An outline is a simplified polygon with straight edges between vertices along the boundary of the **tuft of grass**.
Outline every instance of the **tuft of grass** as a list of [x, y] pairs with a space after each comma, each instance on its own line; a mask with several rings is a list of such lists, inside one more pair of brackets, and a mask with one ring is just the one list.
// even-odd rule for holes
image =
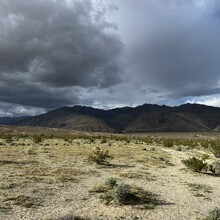
[[195, 197], [206, 197], [207, 192], [208, 193], [212, 193], [212, 188], [203, 184], [189, 183], [187, 183], [188, 186], [190, 191], [192, 192]]

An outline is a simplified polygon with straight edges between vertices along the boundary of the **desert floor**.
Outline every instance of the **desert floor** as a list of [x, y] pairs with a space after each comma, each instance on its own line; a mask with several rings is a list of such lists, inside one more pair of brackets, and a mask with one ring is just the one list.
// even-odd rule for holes
[[[90, 219], [101, 220], [126, 219], [133, 220], [142, 219], [187, 220], [204, 219], [213, 208], [220, 207], [220, 177], [205, 173], [194, 173], [186, 168], [180, 160], [195, 156], [209, 155], [207, 162], [218, 161], [209, 150], [199, 147], [192, 148], [185, 146], [164, 147], [156, 142], [148, 143], [143, 142], [137, 138], [131, 138], [127, 141], [108, 138], [104, 140], [98, 136], [92, 139], [59, 137], [45, 138], [38, 143], [34, 142], [32, 137], [18, 137], [16, 135], [9, 139], [2, 137], [0, 141], [0, 220], [41, 220], [70, 219], [70, 216], [81, 216], [77, 219]], [[159, 202], [152, 209], [141, 204], [121, 205], [114, 203], [106, 204], [99, 197], [104, 193], [94, 190], [106, 182], [109, 177], [116, 179], [118, 184], [123, 183], [139, 187], [156, 195]], [[109, 165], [99, 165], [88, 160], [88, 156], [92, 153], [95, 147], [99, 147], [103, 150], [109, 150], [109, 155], [113, 156]]]

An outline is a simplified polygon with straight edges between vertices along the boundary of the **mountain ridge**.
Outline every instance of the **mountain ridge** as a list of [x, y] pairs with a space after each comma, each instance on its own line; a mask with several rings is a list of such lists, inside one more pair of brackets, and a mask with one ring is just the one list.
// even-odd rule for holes
[[146, 104], [135, 107], [126, 107], [110, 109], [106, 110], [85, 106], [62, 107], [37, 116], [18, 121], [13, 125], [26, 126], [36, 126], [41, 127], [62, 128], [82, 131], [101, 132], [108, 132], [112, 133], [117, 132], [129, 133], [146, 132], [186, 132], [209, 131], [219, 130], [220, 124], [220, 108], [197, 104], [187, 104], [189, 103], [178, 106], [172, 107], [164, 105], [150, 104]]

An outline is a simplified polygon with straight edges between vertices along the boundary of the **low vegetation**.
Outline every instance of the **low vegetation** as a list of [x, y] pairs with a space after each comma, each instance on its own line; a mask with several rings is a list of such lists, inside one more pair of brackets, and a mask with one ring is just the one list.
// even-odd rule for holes
[[165, 139], [163, 142], [163, 146], [165, 147], [169, 147], [169, 148], [174, 146], [174, 140], [172, 139]]
[[211, 150], [216, 158], [220, 158], [220, 142], [214, 141], [216, 142], [212, 142], [214, 143], [210, 146]]
[[199, 158], [193, 157], [188, 158], [190, 159], [182, 160], [183, 165], [184, 163], [186, 167], [190, 169], [194, 172], [196, 172], [207, 171], [208, 167], [208, 164], [204, 162], [204, 160]]
[[[146, 215], [146, 209], [155, 209], [147, 212], [152, 219], [158, 219], [158, 210], [162, 213], [171, 204], [175, 208], [165, 219], [184, 218], [184, 211], [192, 212], [187, 208], [182, 211], [180, 201], [185, 203], [193, 209], [195, 218], [204, 218], [205, 210], [201, 211], [203, 206], [200, 202], [205, 200], [209, 206], [218, 205], [219, 197], [219, 186], [217, 185], [220, 172], [220, 162], [213, 150], [217, 144], [218, 138], [206, 139], [196, 134], [182, 138], [164, 134], [152, 135], [129, 135], [119, 134], [109, 135], [105, 134], [71, 133], [67, 131], [59, 132], [45, 132], [41, 130], [37, 132], [26, 131], [20, 132], [0, 132], [0, 164], [1, 168], [0, 183], [0, 219], [17, 219], [68, 220], [77, 219], [81, 220], [92, 219], [145, 219]], [[203, 172], [210, 175], [195, 175], [182, 169], [181, 163], [181, 158], [187, 158], [182, 161], [193, 172]], [[57, 209], [57, 213], [47, 213], [47, 210]], [[188, 192], [183, 198], [178, 192]], [[165, 205], [164, 200], [168, 203], [161, 209], [157, 205]], [[64, 211], [75, 214], [63, 215]], [[99, 166], [91, 166], [92, 162]], [[189, 205], [188, 199], [194, 203]], [[93, 185], [97, 186], [91, 189]]]
[[108, 165], [111, 158], [112, 160], [113, 158], [113, 156], [109, 155], [109, 151], [107, 150], [103, 150], [99, 147], [97, 147], [93, 150], [92, 154], [89, 155], [88, 160], [92, 162], [94, 162], [99, 165]]
[[112, 179], [109, 179], [103, 184], [90, 190], [90, 193], [101, 193], [100, 198], [103, 203], [107, 205], [113, 204], [118, 205], [140, 205], [145, 209], [151, 209], [155, 207], [155, 205], [156, 205], [160, 204], [159, 200], [158, 200], [156, 195], [148, 191], [145, 191], [143, 188], [129, 185], [127, 184], [121, 183], [117, 183], [117, 181], [116, 180], [111, 178]]
[[220, 209], [218, 208], [213, 209], [211, 212], [210, 212], [208, 217], [203, 220], [220, 220]]
[[41, 143], [44, 139], [44, 136], [42, 135], [36, 135], [36, 133], [33, 137], [33, 142], [37, 144]]

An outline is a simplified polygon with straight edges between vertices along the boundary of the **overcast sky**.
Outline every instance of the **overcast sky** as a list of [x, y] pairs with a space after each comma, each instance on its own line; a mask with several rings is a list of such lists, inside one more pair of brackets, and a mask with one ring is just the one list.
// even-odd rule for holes
[[84, 105], [102, 108], [109, 108], [125, 106], [134, 106], [146, 103], [163, 104], [175, 106], [189, 102], [220, 106], [220, 0], [214, 0], [113, 0], [0, 0], [0, 116], [36, 115], [52, 109], [64, 106]]

